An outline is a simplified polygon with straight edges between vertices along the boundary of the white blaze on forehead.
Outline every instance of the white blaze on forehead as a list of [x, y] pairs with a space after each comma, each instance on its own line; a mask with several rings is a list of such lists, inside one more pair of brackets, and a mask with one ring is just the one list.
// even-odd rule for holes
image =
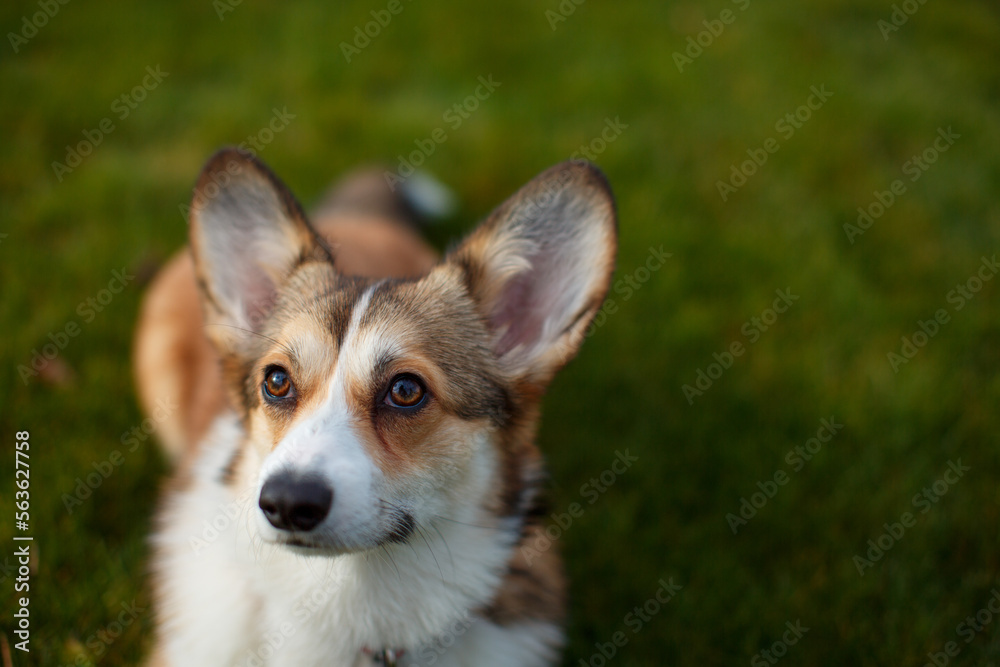
[[344, 351], [340, 357], [338, 371], [343, 371], [345, 376], [356, 380], [367, 381], [376, 363], [382, 358], [400, 358], [405, 356], [405, 346], [401, 343], [399, 335], [394, 335], [388, 322], [379, 321], [360, 330], [355, 330], [349, 340], [345, 337]]
[[338, 541], [350, 543], [372, 534], [379, 511], [376, 489], [380, 472], [365, 450], [360, 436], [355, 432], [354, 419], [347, 402], [346, 387], [350, 371], [346, 362], [356, 354], [353, 343], [359, 322], [370, 301], [373, 286], [366, 290], [355, 305], [332, 378], [320, 403], [292, 427], [262, 465], [258, 489], [273, 475], [285, 471], [298, 475], [309, 475], [318, 477], [327, 483], [334, 492], [333, 506], [327, 518], [315, 532], [335, 535]]

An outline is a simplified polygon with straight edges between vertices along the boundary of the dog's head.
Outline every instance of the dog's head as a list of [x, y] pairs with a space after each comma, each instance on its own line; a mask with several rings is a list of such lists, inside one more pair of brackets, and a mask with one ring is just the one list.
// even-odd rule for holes
[[477, 504], [494, 516], [519, 516], [528, 502], [538, 457], [532, 441], [539, 399], [555, 372], [575, 354], [607, 292], [615, 258], [616, 226], [613, 199], [603, 175], [591, 165], [567, 162], [545, 171], [497, 209], [480, 227], [428, 274], [416, 280], [368, 280], [337, 274], [330, 250], [310, 226], [293, 196], [265, 166], [247, 154], [230, 148], [211, 158], [197, 183], [191, 211], [191, 240], [209, 335], [220, 354], [232, 402], [240, 413], [257, 460], [255, 527], [266, 540], [317, 553], [355, 552], [406, 539], [417, 528]]

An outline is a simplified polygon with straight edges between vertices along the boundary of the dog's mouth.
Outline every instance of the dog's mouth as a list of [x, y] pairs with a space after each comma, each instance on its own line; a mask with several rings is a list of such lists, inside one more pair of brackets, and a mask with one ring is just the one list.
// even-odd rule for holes
[[281, 531], [274, 539], [274, 543], [302, 555], [338, 555], [383, 547], [390, 544], [402, 544], [407, 542], [417, 529], [416, 521], [410, 512], [394, 508], [387, 513], [388, 527], [378, 536], [366, 543], [350, 545], [342, 542], [329, 534], [320, 534], [314, 535], [310, 533]]
[[286, 548], [297, 553], [317, 555], [335, 555], [353, 551], [349, 547], [335, 540], [331, 540], [329, 536], [311, 535], [306, 533], [282, 531], [276, 535], [271, 536], [264, 540], [276, 546]]
[[286, 546], [303, 548], [308, 549], [315, 549], [320, 548], [319, 546], [293, 536], [281, 542]]

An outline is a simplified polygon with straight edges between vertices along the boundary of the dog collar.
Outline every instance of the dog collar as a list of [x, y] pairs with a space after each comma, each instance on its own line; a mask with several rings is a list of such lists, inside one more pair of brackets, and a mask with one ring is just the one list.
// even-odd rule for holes
[[375, 665], [383, 665], [386, 667], [397, 667], [399, 657], [403, 655], [404, 651], [384, 648], [379, 650], [373, 650], [367, 647], [363, 647], [361, 652], [367, 656], [371, 657], [372, 661]]

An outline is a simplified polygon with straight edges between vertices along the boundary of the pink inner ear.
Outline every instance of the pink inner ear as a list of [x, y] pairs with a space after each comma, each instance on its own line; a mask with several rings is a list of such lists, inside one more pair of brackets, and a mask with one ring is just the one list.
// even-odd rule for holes
[[505, 285], [497, 303], [491, 320], [495, 330], [503, 332], [496, 344], [495, 351], [498, 356], [503, 356], [520, 345], [529, 350], [540, 342], [545, 332], [547, 319], [558, 317], [558, 294], [552, 293], [552, 276], [545, 270], [543, 253], [539, 253], [530, 258], [532, 268], [516, 275]]
[[245, 285], [243, 309], [250, 329], [258, 333], [274, 307], [277, 295], [273, 283], [264, 277], [257, 275], [254, 280], [247, 280]]
[[259, 331], [275, 304], [277, 295], [274, 281], [268, 272], [269, 268], [263, 262], [276, 261], [260, 250], [261, 244], [237, 234], [231, 234], [225, 247], [205, 245], [214, 252], [209, 253], [215, 260], [214, 287], [219, 304], [226, 309], [236, 325], [255, 331]]

